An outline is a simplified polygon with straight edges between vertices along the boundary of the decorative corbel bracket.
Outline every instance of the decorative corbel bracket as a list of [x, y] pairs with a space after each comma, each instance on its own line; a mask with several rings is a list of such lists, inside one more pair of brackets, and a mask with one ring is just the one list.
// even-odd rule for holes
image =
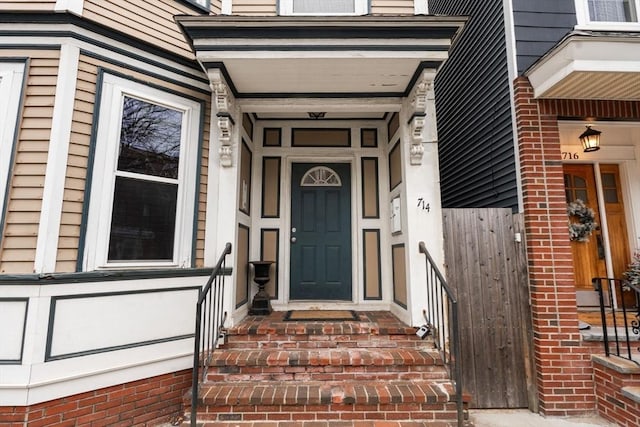
[[218, 138], [220, 145], [219, 149], [220, 163], [222, 167], [231, 167], [233, 164], [232, 135], [234, 123], [230, 111], [232, 107], [232, 98], [228, 86], [219, 70], [211, 70], [209, 73], [214, 100], [214, 105], [217, 111], [216, 115], [217, 117]]
[[437, 142], [435, 119], [435, 106], [434, 83], [435, 72], [431, 72], [425, 70], [419, 80], [414, 87], [411, 103], [413, 113], [408, 123], [411, 131], [410, 150], [410, 165], [421, 165], [425, 150], [423, 144], [427, 142]]
[[411, 165], [418, 165], [422, 164], [422, 160], [424, 153], [423, 140], [422, 135], [423, 131], [426, 121], [425, 116], [413, 116], [410, 122], [411, 132], [410, 162]]

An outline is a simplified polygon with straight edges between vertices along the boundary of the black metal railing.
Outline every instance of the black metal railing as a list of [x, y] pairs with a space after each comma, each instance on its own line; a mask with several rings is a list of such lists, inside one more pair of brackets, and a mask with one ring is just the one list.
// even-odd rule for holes
[[640, 358], [640, 347], [636, 344], [634, 358], [632, 341], [637, 341], [640, 334], [640, 289], [625, 280], [609, 278], [593, 278], [592, 283], [599, 297], [600, 311], [602, 324], [604, 348], [607, 358], [612, 354], [637, 363]]
[[219, 342], [227, 315], [224, 309], [224, 284], [226, 257], [231, 253], [232, 243], [227, 243], [205, 286], [200, 290], [196, 308], [193, 366], [192, 378], [190, 423], [192, 427], [196, 426], [199, 397], [199, 387], [206, 377], [211, 357]]
[[450, 376], [455, 385], [455, 389], [457, 408], [457, 420], [460, 427], [464, 425], [464, 417], [462, 373], [460, 351], [460, 341], [457, 300], [427, 249], [424, 242], [419, 242], [419, 251], [426, 256], [427, 290], [427, 308], [423, 311], [427, 326], [433, 335], [435, 345], [440, 351], [445, 363], [448, 367]]

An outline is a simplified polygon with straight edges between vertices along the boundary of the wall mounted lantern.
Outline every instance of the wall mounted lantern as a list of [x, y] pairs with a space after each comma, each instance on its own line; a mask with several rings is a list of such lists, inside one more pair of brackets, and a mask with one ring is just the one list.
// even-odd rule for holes
[[596, 151], [600, 149], [600, 138], [601, 132], [592, 128], [591, 125], [586, 125], [587, 129], [579, 136], [584, 152], [591, 152]]

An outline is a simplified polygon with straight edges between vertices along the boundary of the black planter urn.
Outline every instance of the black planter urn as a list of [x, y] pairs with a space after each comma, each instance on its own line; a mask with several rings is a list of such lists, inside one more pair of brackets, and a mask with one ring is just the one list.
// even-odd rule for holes
[[258, 293], [254, 296], [251, 307], [249, 310], [249, 315], [268, 315], [273, 311], [270, 302], [270, 297], [265, 290], [265, 286], [268, 282], [270, 278], [269, 275], [271, 265], [275, 263], [272, 261], [249, 261], [254, 267], [254, 276], [253, 280], [258, 286]]

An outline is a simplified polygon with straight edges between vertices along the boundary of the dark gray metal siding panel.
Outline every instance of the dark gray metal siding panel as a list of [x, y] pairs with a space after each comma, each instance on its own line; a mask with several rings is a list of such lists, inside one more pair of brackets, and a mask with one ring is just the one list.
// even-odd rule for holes
[[517, 210], [518, 205], [513, 132], [502, 0], [431, 0], [428, 5], [431, 14], [469, 15], [469, 21], [462, 36], [453, 47], [450, 58], [436, 76], [436, 105], [438, 117], [439, 149], [443, 206], [447, 208], [464, 207], [507, 207]]
[[567, 0], [513, 0], [514, 20], [518, 73], [521, 74], [561, 40], [565, 35], [571, 31], [577, 22], [574, 2]]

